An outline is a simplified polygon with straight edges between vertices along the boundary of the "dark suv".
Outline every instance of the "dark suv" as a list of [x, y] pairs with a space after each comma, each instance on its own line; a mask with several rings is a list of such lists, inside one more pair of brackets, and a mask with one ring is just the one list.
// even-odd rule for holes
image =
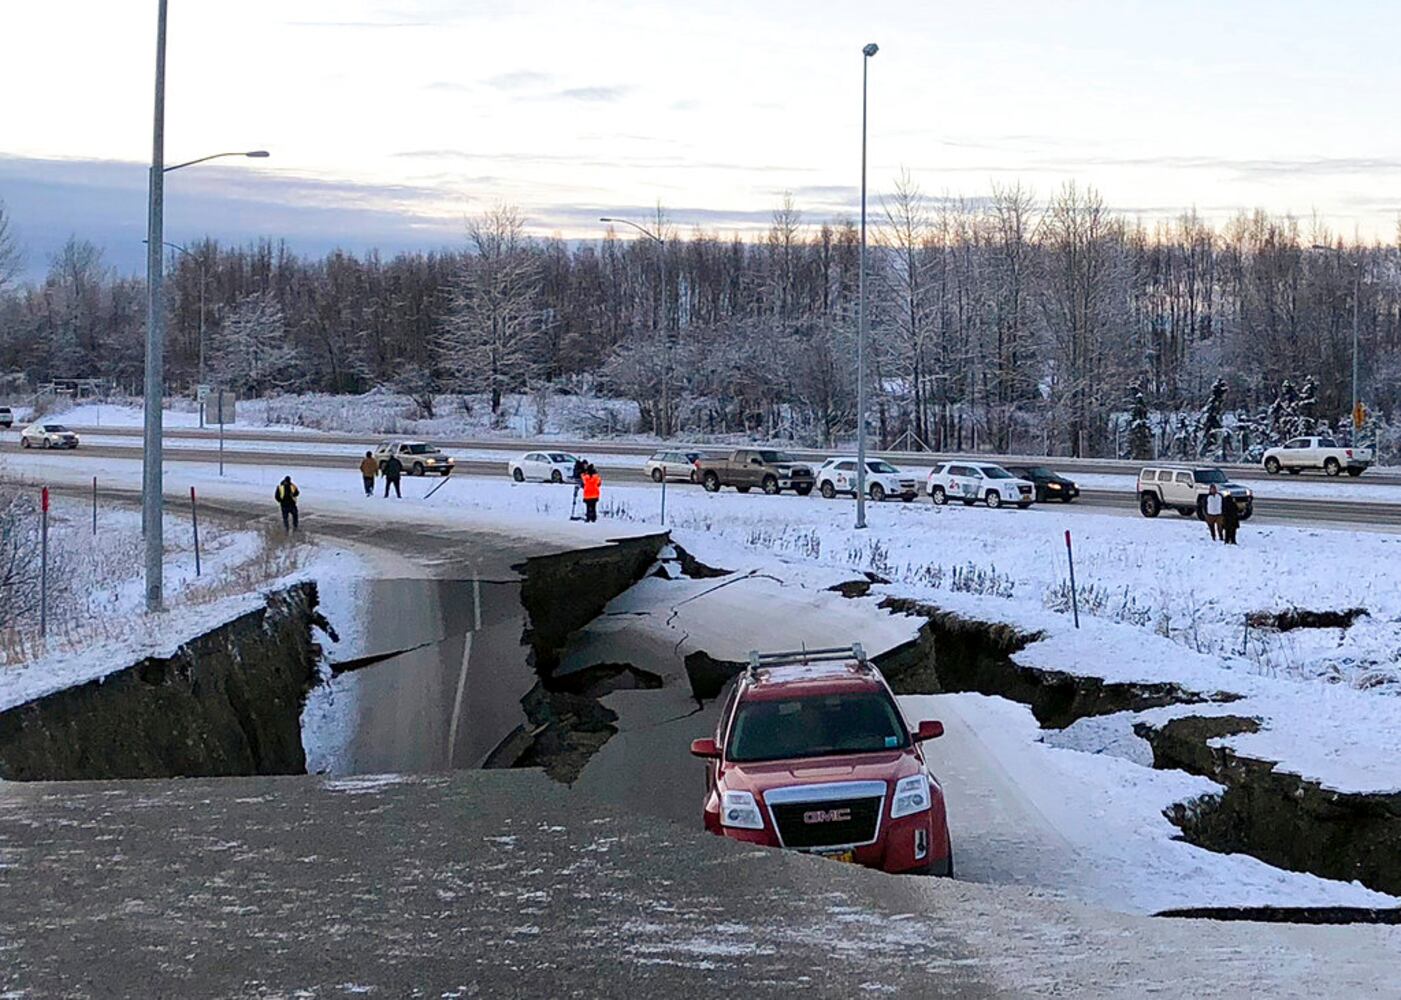
[[1006, 470], [1015, 476], [1033, 483], [1035, 488], [1035, 498], [1037, 502], [1058, 501], [1068, 503], [1079, 496], [1080, 492], [1075, 482], [1044, 466], [1006, 465]]
[[952, 874], [952, 856], [942, 789], [928, 771], [921, 744], [943, 734], [942, 724], [932, 720], [910, 728], [883, 676], [866, 659], [860, 645], [847, 648], [751, 656], [749, 669], [738, 678], [720, 714], [714, 737], [693, 741], [691, 753], [707, 761], [707, 790], [702, 813], [707, 831], [736, 840], [818, 854], [895, 873]]

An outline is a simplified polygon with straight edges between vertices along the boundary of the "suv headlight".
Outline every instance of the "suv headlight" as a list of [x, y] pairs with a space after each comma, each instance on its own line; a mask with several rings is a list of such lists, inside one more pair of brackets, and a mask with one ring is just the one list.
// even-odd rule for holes
[[927, 776], [922, 773], [902, 779], [897, 783], [891, 809], [892, 819], [921, 812], [930, 808], [931, 800], [930, 788]]
[[741, 791], [727, 791], [723, 793], [720, 815], [722, 826], [737, 828], [762, 830], [764, 826], [762, 815], [752, 793]]

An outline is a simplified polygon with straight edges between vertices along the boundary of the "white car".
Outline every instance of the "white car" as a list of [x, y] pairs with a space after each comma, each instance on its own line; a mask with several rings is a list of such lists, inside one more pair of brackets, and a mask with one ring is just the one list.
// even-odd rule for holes
[[1370, 466], [1373, 456], [1372, 449], [1341, 446], [1329, 437], [1299, 437], [1288, 440], [1284, 445], [1266, 450], [1262, 463], [1266, 471], [1273, 475], [1283, 470], [1295, 475], [1306, 469], [1320, 469], [1328, 476], [1335, 477], [1343, 471], [1354, 477], [1358, 476]]
[[403, 467], [403, 473], [414, 476], [423, 476], [430, 473], [448, 476], [453, 470], [455, 463], [453, 459], [434, 446], [420, 441], [390, 441], [381, 444], [373, 453], [382, 473], [386, 463], [391, 455], [397, 456]]
[[[906, 502], [914, 501], [918, 493], [918, 480], [914, 475], [905, 473], [885, 461], [877, 459], [867, 459], [866, 487], [869, 498], [878, 502], [888, 498], [898, 498]], [[835, 457], [829, 459], [819, 468], [816, 478], [817, 491], [826, 499], [832, 499], [838, 494], [856, 495], [858, 465], [856, 457]]]
[[1004, 504], [1013, 503], [1021, 509], [1029, 508], [1035, 500], [1035, 484], [1017, 477], [1000, 466], [966, 461], [954, 461], [937, 464], [928, 474], [927, 489], [933, 503], [939, 506], [957, 498], [967, 506], [982, 501], [990, 508], [998, 508]]
[[653, 482], [660, 483], [663, 479], [687, 481], [693, 483], [700, 483], [699, 463], [706, 457], [703, 452], [688, 450], [686, 451], [657, 451], [645, 463], [644, 469]]
[[525, 454], [508, 462], [508, 468], [512, 479], [517, 482], [532, 480], [546, 482], [562, 483], [572, 477], [575, 464], [580, 460], [574, 454], [558, 451], [533, 451]]
[[79, 444], [78, 435], [60, 424], [53, 423], [45, 424], [35, 423], [25, 428], [21, 434], [20, 443], [23, 448], [37, 447], [46, 449], [57, 448], [77, 448]]

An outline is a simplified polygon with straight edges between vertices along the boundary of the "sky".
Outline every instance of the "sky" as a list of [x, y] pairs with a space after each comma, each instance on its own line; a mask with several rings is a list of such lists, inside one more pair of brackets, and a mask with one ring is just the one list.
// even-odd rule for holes
[[[228, 150], [269, 149], [269, 160], [228, 159], [167, 175], [166, 235], [169, 240], [284, 238], [297, 251], [401, 251], [464, 245], [465, 219], [502, 201], [520, 206], [535, 233], [584, 240], [601, 236], [600, 214], [645, 219], [660, 203], [677, 231], [748, 232], [764, 227], [787, 191], [810, 223], [854, 217], [859, 207], [862, 45], [881, 45], [869, 66], [869, 164], [873, 211], [903, 169], [931, 196], [985, 197], [994, 186], [1019, 182], [1043, 198], [1070, 179], [1097, 188], [1114, 209], [1149, 222], [1193, 208], [1214, 221], [1249, 208], [1320, 219], [1338, 234], [1395, 241], [1401, 208], [1400, 3], [1356, 1], [966, 0], [649, 0], [169, 0], [166, 162]], [[0, 190], [35, 278], [70, 234], [93, 240], [124, 273], [141, 269], [153, 94], [156, 0], [0, 0]]]

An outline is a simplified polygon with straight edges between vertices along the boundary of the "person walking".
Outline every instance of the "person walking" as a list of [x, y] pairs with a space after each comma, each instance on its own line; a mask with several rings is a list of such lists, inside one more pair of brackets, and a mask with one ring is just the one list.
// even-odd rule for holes
[[1232, 545], [1237, 545], [1236, 537], [1240, 522], [1240, 509], [1238, 503], [1233, 495], [1227, 494], [1222, 497], [1222, 539], [1225, 544]]
[[379, 471], [378, 463], [374, 458], [372, 452], [367, 451], [359, 466], [362, 476], [365, 497], [372, 497], [374, 492], [375, 479]]
[[1208, 493], [1205, 498], [1204, 516], [1208, 526], [1210, 536], [1213, 541], [1218, 540], [1221, 530], [1222, 519], [1223, 499], [1215, 483], [1210, 485]]
[[586, 466], [582, 476], [582, 495], [585, 507], [585, 522], [597, 522], [597, 507], [601, 493], [601, 477], [591, 463]]
[[277, 487], [274, 495], [279, 505], [285, 532], [290, 533], [298, 529], [299, 518], [298, 505], [299, 489], [288, 475], [284, 477]]
[[385, 478], [385, 484], [384, 497], [388, 499], [391, 486], [397, 498], [402, 498], [400, 486], [400, 481], [403, 470], [403, 464], [396, 455], [392, 454], [384, 464], [382, 471]]

